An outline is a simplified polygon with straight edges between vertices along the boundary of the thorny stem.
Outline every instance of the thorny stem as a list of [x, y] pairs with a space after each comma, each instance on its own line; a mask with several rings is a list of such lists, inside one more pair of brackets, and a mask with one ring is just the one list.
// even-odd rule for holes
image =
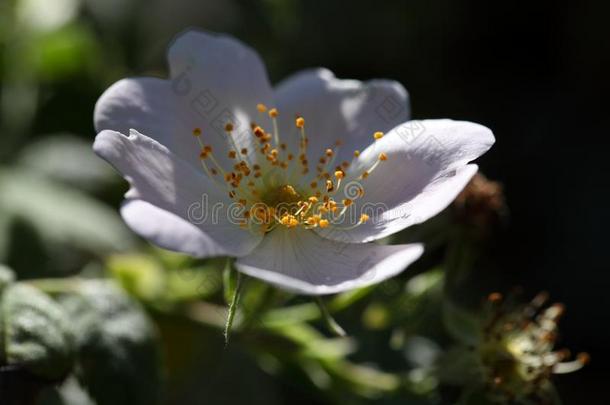
[[225, 327], [224, 331], [225, 345], [228, 345], [231, 330], [235, 316], [241, 292], [242, 286], [242, 277], [241, 272], [237, 272], [235, 290], [231, 302], [229, 306], [227, 318]]

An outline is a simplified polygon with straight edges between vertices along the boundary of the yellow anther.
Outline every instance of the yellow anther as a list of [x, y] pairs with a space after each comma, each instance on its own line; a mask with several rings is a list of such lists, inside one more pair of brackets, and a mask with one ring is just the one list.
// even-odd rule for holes
[[331, 180], [327, 180], [326, 183], [326, 190], [328, 191], [332, 191], [334, 187], [333, 182]]
[[204, 150], [203, 149], [200, 153], [200, 159], [207, 159], [208, 157], [208, 152], [207, 152]]
[[320, 219], [322, 220], [319, 220], [318, 224], [320, 228], [326, 228], [330, 225], [329, 221], [325, 219]]
[[275, 108], [271, 108], [268, 113], [270, 118], [276, 118], [279, 114], [277, 109]]
[[194, 128], [192, 132], [193, 135], [195, 136], [199, 136], [203, 133], [202, 132], [200, 128]]
[[257, 104], [257, 110], [261, 113], [263, 113], [267, 111], [267, 109], [266, 105], [265, 105], [261, 103]]
[[382, 161], [386, 161], [388, 158], [387, 154], [383, 152], [379, 154], [379, 160]]
[[315, 215], [307, 218], [305, 222], [307, 223], [307, 225], [313, 226], [317, 224], [320, 220], [320, 217], [316, 215]]
[[364, 179], [368, 177], [369, 176], [369, 172], [368, 171], [364, 171], [362, 174], [362, 178]]
[[242, 148], [241, 150], [241, 154], [246, 155], [247, 155], [248, 151], [247, 148]]
[[360, 218], [360, 222], [363, 223], [367, 222], [370, 219], [369, 215], [365, 214], [362, 214]]
[[265, 134], [264, 130], [259, 126], [256, 126], [253, 131], [254, 131], [255, 136], [259, 138], [262, 138]]
[[289, 214], [285, 214], [280, 220], [280, 223], [285, 226], [289, 228], [291, 228], [295, 227], [299, 225], [299, 223], [298, 219], [294, 216]]
[[295, 121], [296, 127], [301, 128], [303, 128], [305, 124], [305, 122], [304, 118], [301, 117], [297, 117]]
[[226, 132], [230, 132], [233, 131], [234, 127], [234, 126], [231, 122], [225, 124], [225, 130]]
[[339, 180], [344, 178], [345, 177], [345, 173], [343, 171], [337, 170], [334, 174], [337, 179], [339, 179]]
[[236, 158], [236, 152], [232, 150], [228, 152], [228, 157], [232, 159]]
[[212, 147], [209, 145], [205, 145], [207, 146], [204, 146], [203, 150], [208, 153], [212, 153]]
[[360, 151], [356, 150], [354, 152], [354, 157], [359, 157], [360, 155]]
[[312, 196], [308, 198], [308, 201], [312, 204], [314, 204], [318, 202], [319, 201], [317, 197], [313, 196]]
[[343, 201], [342, 202], [344, 206], [348, 207], [352, 205], [353, 201], [351, 199], [347, 198], [348, 199], [343, 199]]
[[375, 140], [378, 140], [382, 138], [384, 134], [383, 133], [378, 131], [379, 132], [375, 132], [374, 135], [373, 134]]
[[325, 155], [328, 157], [332, 157], [334, 153], [332, 149], [326, 149], [325, 151]]
[[245, 206], [247, 204], [247, 200], [245, 199], [240, 199], [239, 202], [240, 204]]

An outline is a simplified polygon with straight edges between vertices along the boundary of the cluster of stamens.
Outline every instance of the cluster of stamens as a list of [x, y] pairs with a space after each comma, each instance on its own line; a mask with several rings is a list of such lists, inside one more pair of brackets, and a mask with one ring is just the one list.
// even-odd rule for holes
[[[364, 196], [364, 189], [360, 181], [352, 198], [338, 198], [337, 194], [348, 177], [348, 169], [361, 152], [354, 151], [352, 161], [336, 162], [337, 150], [343, 144], [338, 140], [325, 150], [314, 165], [308, 156], [308, 140], [305, 130], [305, 118], [296, 115], [294, 123], [299, 132], [298, 151], [292, 151], [287, 143], [281, 142], [278, 126], [278, 110], [274, 108], [268, 109], [264, 104], [257, 104], [257, 111], [269, 120], [273, 129], [269, 132], [256, 122], [251, 122], [249, 135], [255, 138], [254, 151], [237, 147], [234, 124], [230, 122], [225, 123], [224, 131], [226, 136], [228, 161], [233, 163], [231, 168], [223, 167], [215, 155], [211, 145], [204, 143], [205, 137], [200, 128], [194, 128], [193, 133], [199, 144], [200, 150], [199, 156], [203, 170], [218, 186], [227, 192], [229, 197], [243, 208], [241, 217], [238, 222], [240, 226], [254, 232], [268, 232], [278, 226], [289, 228], [303, 227], [307, 229], [328, 227], [340, 223], [346, 216], [347, 210], [354, 204], [355, 200]], [[385, 153], [380, 153], [377, 160], [368, 168], [356, 174], [350, 174], [351, 180], [365, 180], [380, 163], [389, 159]], [[369, 220], [369, 215], [362, 213], [354, 223], [343, 229], [353, 228]], [[377, 141], [383, 137], [382, 132], [375, 132], [372, 137]], [[254, 158], [258, 153], [262, 158]]]
[[544, 404], [544, 389], [552, 374], [569, 373], [579, 369], [588, 362], [589, 356], [585, 353], [578, 354], [575, 359], [569, 360], [570, 354], [567, 349], [553, 351], [558, 335], [557, 324], [565, 309], [562, 304], [545, 305], [549, 295], [540, 292], [529, 304], [516, 308], [511, 308], [511, 304], [498, 293], [493, 293], [488, 297], [489, 305], [489, 316], [483, 329], [483, 341], [479, 349], [488, 384], [496, 395], [508, 400], [523, 399], [535, 399]]

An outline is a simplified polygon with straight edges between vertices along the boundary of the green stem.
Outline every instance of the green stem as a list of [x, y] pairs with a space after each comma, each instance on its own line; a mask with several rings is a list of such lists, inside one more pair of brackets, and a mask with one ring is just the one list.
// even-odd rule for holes
[[328, 309], [323, 301], [320, 297], [316, 297], [316, 302], [317, 304], [323, 319], [329, 330], [338, 336], [342, 337], [346, 336], [346, 332], [336, 321], [332, 316], [328, 310]]
[[227, 318], [225, 327], [224, 332], [225, 341], [225, 345], [228, 345], [229, 341], [230, 333], [232, 325], [234, 320], [241, 291], [242, 285], [242, 276], [240, 272], [237, 272], [236, 280], [236, 284], [233, 296], [231, 302], [229, 306]]

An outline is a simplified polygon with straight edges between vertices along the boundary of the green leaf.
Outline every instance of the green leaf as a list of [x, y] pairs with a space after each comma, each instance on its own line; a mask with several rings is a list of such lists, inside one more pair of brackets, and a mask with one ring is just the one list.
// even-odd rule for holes
[[43, 138], [37, 142], [31, 143], [22, 150], [18, 162], [21, 166], [29, 169], [38, 174], [87, 191], [95, 191], [116, 183], [119, 178], [109, 165], [101, 159], [97, 158], [93, 151], [91, 143], [69, 134], [55, 134]]
[[62, 298], [61, 302], [71, 318], [71, 324], [76, 337], [78, 365], [77, 377], [98, 405], [148, 405], [160, 403], [160, 375], [156, 333], [150, 321], [138, 305], [127, 296], [112, 282], [99, 280], [81, 281], [77, 294], [68, 295]]
[[19, 217], [31, 224], [45, 240], [83, 249], [98, 254], [108, 251], [123, 250], [133, 245], [134, 239], [131, 233], [123, 224], [115, 210], [74, 189], [51, 182], [25, 170], [0, 170], [0, 209], [3, 215]]
[[72, 367], [73, 359], [73, 340], [70, 332], [68, 319], [65, 315], [63, 309], [45, 294], [31, 286], [19, 283], [7, 286], [2, 293], [0, 312], [0, 340], [2, 345], [0, 353], [0, 363], [22, 367], [33, 374], [49, 380], [58, 380], [64, 377]]

